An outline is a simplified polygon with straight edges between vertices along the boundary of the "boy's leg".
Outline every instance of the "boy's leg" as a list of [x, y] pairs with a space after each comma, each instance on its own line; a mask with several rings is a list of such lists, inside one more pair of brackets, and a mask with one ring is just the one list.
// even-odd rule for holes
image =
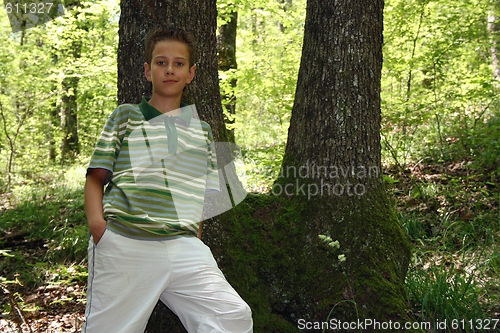
[[98, 244], [94, 245], [91, 238], [89, 245], [89, 277], [87, 293], [86, 320], [81, 333], [140, 333], [144, 332], [147, 322], [159, 296], [166, 286], [169, 273], [167, 256], [160, 242], [135, 240], [121, 236], [107, 229]]
[[169, 248], [170, 266], [172, 270], [170, 283], [160, 298], [179, 318], [189, 333], [209, 333], [214, 332], [221, 333], [225, 332], [232, 333], [246, 333], [253, 332], [253, 324], [251, 310], [238, 294], [227, 281], [217, 265], [209, 248], [196, 237], [182, 237], [180, 238], [166, 241]]

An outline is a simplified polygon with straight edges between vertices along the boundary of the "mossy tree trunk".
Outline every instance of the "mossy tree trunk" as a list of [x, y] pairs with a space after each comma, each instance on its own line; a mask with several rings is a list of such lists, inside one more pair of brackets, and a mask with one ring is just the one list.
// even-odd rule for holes
[[[175, 26], [193, 31], [197, 41], [197, 69], [195, 79], [187, 88], [187, 93], [184, 102], [196, 104], [197, 110], [201, 119], [207, 121], [211, 126], [215, 140], [219, 142], [227, 142], [227, 137], [222, 110], [218, 78], [218, 67], [216, 45], [216, 28], [217, 12], [215, 0], [122, 0], [119, 27], [118, 67], [118, 103], [138, 103], [143, 95], [151, 96], [151, 86], [144, 77], [144, 45], [147, 33], [155, 26]], [[165, 332], [173, 333], [178, 332], [186, 332], [177, 317], [159, 301], [149, 321], [146, 332], [156, 333]], [[204, 229], [205, 233], [210, 232], [210, 226], [208, 222]]]
[[[65, 72], [66, 77], [62, 81], [62, 92], [60, 112], [60, 127], [62, 132], [61, 149], [61, 156], [62, 162], [71, 161], [79, 154], [80, 150], [78, 127], [78, 105], [77, 100], [78, 92], [79, 78], [70, 66]], [[84, 21], [77, 24], [79, 36], [75, 38], [75, 31], [66, 31], [62, 38], [67, 52], [76, 63], [81, 56], [82, 46], [81, 35], [89, 30]], [[68, 4], [69, 15], [73, 15], [74, 17], [78, 17], [80, 13], [78, 7], [81, 1], [70, 1]]]
[[[308, 292], [308, 298], [298, 296], [302, 304], [289, 308], [288, 319], [308, 317], [313, 320], [326, 320], [330, 309], [336, 305], [331, 317], [347, 320], [362, 318], [407, 321], [408, 304], [403, 285], [410, 254], [408, 242], [387, 199], [381, 173], [380, 122], [380, 87], [382, 60], [383, 0], [336, 1], [308, 0], [307, 8], [304, 43], [294, 104], [286, 149], [280, 175], [273, 187], [273, 194], [288, 197], [290, 201], [306, 206], [301, 217], [293, 222], [302, 224], [300, 237], [304, 245], [291, 254], [306, 261], [313, 261], [314, 248], [323, 246], [319, 234], [339, 241], [340, 248], [329, 247], [334, 254], [333, 260], [317, 263], [321, 282], [312, 280], [310, 288], [323, 287], [320, 293]], [[294, 291], [282, 284], [283, 293], [293, 295]]]

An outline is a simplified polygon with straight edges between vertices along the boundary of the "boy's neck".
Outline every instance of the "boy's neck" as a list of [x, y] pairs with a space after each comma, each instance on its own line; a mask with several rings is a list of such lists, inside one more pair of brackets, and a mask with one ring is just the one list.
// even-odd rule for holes
[[177, 115], [183, 113], [180, 109], [181, 97], [175, 99], [171, 98], [162, 98], [157, 95], [153, 94], [151, 98], [148, 102], [148, 103], [159, 111], [164, 114], [168, 114], [172, 116]]

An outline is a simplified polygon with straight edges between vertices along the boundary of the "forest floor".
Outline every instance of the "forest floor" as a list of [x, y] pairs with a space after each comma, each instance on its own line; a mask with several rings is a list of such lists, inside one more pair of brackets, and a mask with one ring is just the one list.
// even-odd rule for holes
[[[442, 305], [437, 299], [451, 305], [455, 315], [465, 319], [474, 316], [481, 316], [485, 318], [500, 318], [500, 192], [498, 175], [492, 176], [489, 171], [476, 172], [466, 161], [461, 163], [427, 165], [423, 164], [409, 165], [404, 168], [390, 167], [384, 170], [389, 194], [393, 200], [396, 211], [414, 246], [414, 253], [407, 280], [407, 288], [415, 317], [421, 320], [439, 317]], [[68, 184], [63, 181], [60, 187], [52, 184], [61, 180], [59, 175], [55, 175], [38, 182], [44, 184], [34, 186], [27, 183], [18, 188], [17, 192], [0, 194], [0, 314], [0, 332], [8, 333], [29, 332], [48, 333], [79, 332], [84, 321], [86, 274], [85, 254], [87, 243], [81, 188], [61, 190]], [[444, 276], [444, 287], [436, 285], [443, 276], [440, 272], [448, 272]], [[475, 306], [479, 307], [476, 312], [470, 312]], [[76, 217], [77, 221], [69, 222]], [[471, 309], [460, 309], [464, 306]]]
[[[22, 284], [17, 278], [15, 282], [1, 283], [0, 304], [2, 312], [0, 319], [0, 333], [23, 333], [27, 332], [40, 333], [68, 333], [79, 332], [84, 322], [86, 282], [69, 282], [43, 285], [35, 288]], [[43, 258], [45, 252], [43, 248], [38, 249], [24, 249], [24, 254], [33, 258]]]

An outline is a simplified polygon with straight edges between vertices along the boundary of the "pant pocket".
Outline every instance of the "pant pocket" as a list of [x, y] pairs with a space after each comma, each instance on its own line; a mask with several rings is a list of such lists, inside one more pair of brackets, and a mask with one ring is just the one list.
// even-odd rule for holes
[[109, 238], [112, 238], [113, 235], [111, 235], [112, 233], [110, 230], [106, 229], [105, 230], [97, 244], [93, 241], [93, 237], [92, 240], [92, 242], [94, 246], [95, 249], [101, 249], [101, 248], [106, 246], [106, 242], [107, 244], [109, 242]]

